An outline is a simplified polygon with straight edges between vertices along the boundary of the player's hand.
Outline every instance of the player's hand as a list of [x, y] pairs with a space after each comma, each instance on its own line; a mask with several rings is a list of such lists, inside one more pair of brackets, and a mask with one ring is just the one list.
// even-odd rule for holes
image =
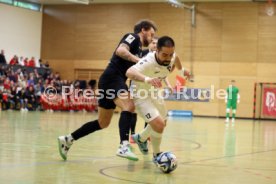
[[183, 72], [183, 76], [187, 78], [185, 79], [190, 79], [191, 75], [189, 71], [185, 70]]
[[162, 80], [158, 78], [154, 78], [146, 77], [145, 79], [145, 83], [146, 83], [150, 84], [156, 88], [161, 88], [162, 86]]

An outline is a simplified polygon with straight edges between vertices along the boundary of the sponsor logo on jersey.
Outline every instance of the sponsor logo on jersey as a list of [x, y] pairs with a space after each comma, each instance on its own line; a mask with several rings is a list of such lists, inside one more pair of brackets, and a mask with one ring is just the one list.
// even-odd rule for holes
[[132, 35], [128, 35], [128, 37], [124, 40], [128, 43], [131, 44], [135, 39], [136, 38]]

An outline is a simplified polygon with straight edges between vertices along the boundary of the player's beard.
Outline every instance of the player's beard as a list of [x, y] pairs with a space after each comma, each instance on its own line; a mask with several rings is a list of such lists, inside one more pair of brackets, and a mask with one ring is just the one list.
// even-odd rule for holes
[[143, 45], [144, 47], [148, 47], [150, 42], [148, 40], [147, 36], [144, 36], [143, 41]]
[[169, 60], [170, 61], [166, 60], [162, 62], [163, 67], [164, 66], [168, 66], [169, 65], [171, 61]]

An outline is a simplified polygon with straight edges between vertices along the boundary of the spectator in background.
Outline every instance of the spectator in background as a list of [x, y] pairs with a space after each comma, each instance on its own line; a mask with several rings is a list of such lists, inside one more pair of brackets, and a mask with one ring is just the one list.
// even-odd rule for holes
[[45, 68], [49, 68], [49, 64], [47, 60], [45, 63]]
[[4, 76], [0, 76], [0, 91], [3, 91], [4, 87], [4, 83], [5, 77]]
[[16, 100], [20, 103], [20, 107], [21, 111], [28, 111], [27, 106], [27, 101], [25, 101], [25, 88], [21, 88], [21, 90], [18, 90], [17, 94], [16, 95]]
[[8, 89], [4, 89], [2, 95], [2, 109], [5, 110], [9, 109], [10, 104], [9, 103], [9, 98], [10, 90]]
[[35, 94], [34, 87], [31, 85], [27, 87], [24, 95], [25, 99], [24, 100], [27, 104], [27, 109], [30, 110], [36, 110], [37, 105], [36, 102], [37, 102]]
[[38, 66], [36, 67], [44, 68], [43, 65], [41, 57], [38, 61]]
[[26, 57], [23, 62], [24, 64], [24, 66], [28, 66], [28, 58]]
[[16, 109], [16, 100], [17, 102], [16, 95], [16, 86], [12, 86], [11, 89], [10, 93], [9, 98], [10, 109]]
[[35, 82], [34, 81], [34, 77], [33, 73], [30, 73], [29, 76], [27, 83], [28, 88], [30, 86], [34, 86]]
[[59, 72], [56, 72], [54, 76], [54, 79], [57, 80], [61, 80]]
[[4, 85], [4, 89], [8, 89], [6, 90], [10, 89], [11, 86], [9, 78], [5, 78], [3, 85], [4, 83], [3, 87]]
[[20, 75], [18, 79], [18, 83], [20, 87], [25, 88], [27, 87], [27, 80], [25, 75]]
[[25, 57], [21, 56], [18, 61], [18, 63], [20, 66], [24, 66], [24, 58]]
[[32, 58], [28, 61], [28, 65], [27, 66], [31, 67], [35, 67], [35, 58], [34, 57], [30, 57]]
[[7, 64], [6, 59], [4, 54], [4, 50], [2, 49], [0, 53], [0, 64]]
[[10, 60], [9, 64], [12, 65], [17, 65], [18, 63], [18, 59], [17, 55], [13, 55], [15, 56]]
[[6, 75], [5, 74], [4, 66], [0, 66], [0, 76]]

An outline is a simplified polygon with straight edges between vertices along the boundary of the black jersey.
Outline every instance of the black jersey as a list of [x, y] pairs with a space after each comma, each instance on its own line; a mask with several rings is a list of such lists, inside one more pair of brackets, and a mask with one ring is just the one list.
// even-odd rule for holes
[[[129, 48], [130, 53], [140, 58], [142, 57], [142, 44], [138, 35], [133, 33], [129, 33], [125, 35], [123, 37], [118, 45], [118, 46], [122, 43], [126, 44], [130, 47]], [[125, 74], [128, 69], [129, 68], [136, 63], [124, 59], [116, 55], [116, 53], [114, 52], [110, 62], [110, 64], [114, 66], [119, 72], [122, 76], [126, 77]]]
[[146, 50], [142, 50], [142, 57], [146, 56], [149, 52], [149, 49], [144, 49]]

